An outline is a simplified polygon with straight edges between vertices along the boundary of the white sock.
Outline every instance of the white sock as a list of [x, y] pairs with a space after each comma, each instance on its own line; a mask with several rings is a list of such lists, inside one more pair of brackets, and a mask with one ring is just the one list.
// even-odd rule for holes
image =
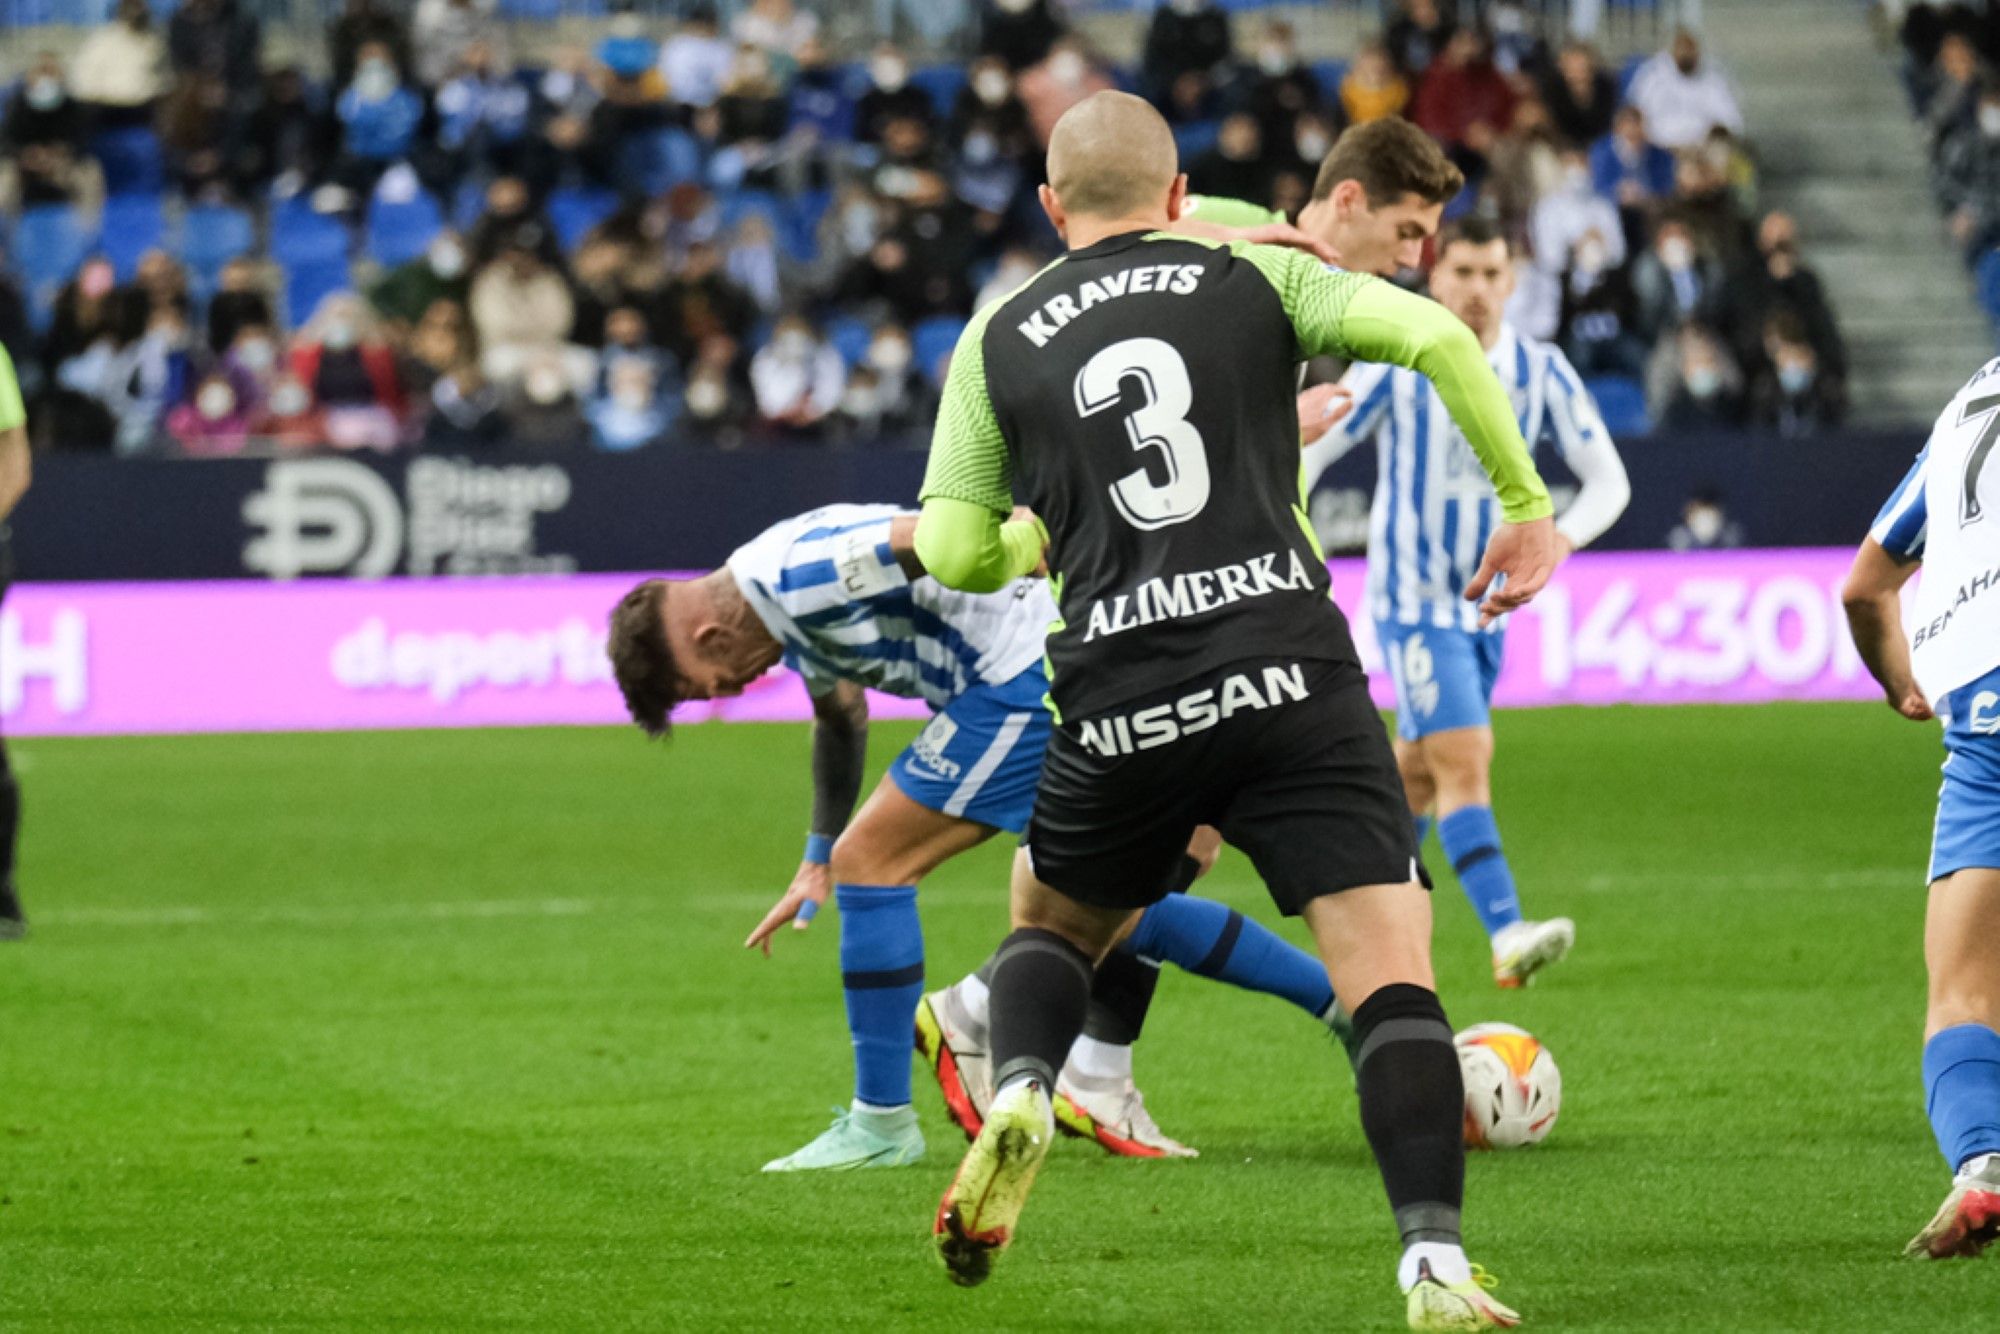
[[1132, 1079], [1132, 1046], [1105, 1042], [1086, 1036], [1079, 1036], [1070, 1050], [1068, 1057], [1069, 1064], [1081, 1075], [1098, 1079], [1115, 1078]]
[[[1027, 1073], [1017, 1073], [1005, 1082], [996, 1092], [988, 1116], [989, 1123], [1005, 1102], [1026, 1095], [1027, 1087], [1035, 1078]], [[1042, 1105], [1046, 1135], [1052, 1136], [1054, 1132], [1052, 1103], [1045, 1098]]]
[[989, 1009], [990, 989], [987, 983], [976, 974], [970, 974], [956, 983], [953, 989], [967, 1019], [975, 1026], [983, 1030], [988, 1028], [990, 1023]]
[[1421, 1242], [1410, 1245], [1405, 1251], [1399, 1264], [1398, 1283], [1406, 1293], [1418, 1280], [1420, 1263], [1428, 1260], [1432, 1275], [1441, 1282], [1452, 1284], [1469, 1281], [1471, 1277], [1470, 1266], [1461, 1245], [1433, 1242]]
[[868, 1117], [887, 1117], [909, 1112], [912, 1105], [907, 1103], [894, 1106], [881, 1106], [867, 1103], [857, 1098], [851, 1102], [851, 1112]]

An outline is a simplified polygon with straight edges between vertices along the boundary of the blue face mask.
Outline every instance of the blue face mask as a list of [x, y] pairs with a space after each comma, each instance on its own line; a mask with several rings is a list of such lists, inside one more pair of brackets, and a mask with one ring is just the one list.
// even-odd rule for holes
[[1711, 368], [1699, 367], [1688, 372], [1686, 376], [1686, 385], [1689, 391], [1696, 399], [1705, 400], [1714, 396], [1721, 388], [1721, 378], [1719, 372]]
[[1778, 381], [1785, 394], [1795, 396], [1800, 394], [1810, 387], [1814, 379], [1814, 372], [1810, 368], [1794, 364], [1787, 364], [1779, 367], [1777, 374]]

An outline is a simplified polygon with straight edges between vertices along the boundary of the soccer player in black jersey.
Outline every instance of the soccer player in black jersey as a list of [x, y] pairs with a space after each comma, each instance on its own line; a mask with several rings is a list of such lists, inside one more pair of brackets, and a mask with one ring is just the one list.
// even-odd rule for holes
[[[0, 346], [0, 600], [12, 578], [12, 562], [5, 521], [28, 488], [31, 474], [31, 461], [22, 396], [13, 363], [6, 349]], [[0, 740], [0, 940], [17, 939], [26, 933], [26, 921], [14, 883], [14, 861], [20, 809], [19, 788], [8, 763], [4, 740]]]
[[[1375, 279], [1330, 269], [1305, 252], [1235, 242], [1223, 245], [1164, 234], [1186, 193], [1168, 126], [1144, 101], [1104, 92], [1074, 107], [1055, 128], [1042, 200], [1069, 253], [971, 322], [950, 364], [915, 545], [934, 577], [967, 590], [993, 589], [1047, 561], [1062, 617], [1048, 641], [1056, 729], [1013, 882], [1013, 933], [1002, 943], [990, 981], [996, 1101], [935, 1217], [937, 1245], [956, 1282], [979, 1283], [1009, 1239], [1051, 1136], [1049, 1089], [1086, 1009], [1094, 966], [1138, 909], [1164, 895], [1193, 827], [1210, 823], [1251, 858], [1282, 911], [1305, 918], [1355, 1028], [1360, 1112], [1405, 1245], [1398, 1275], [1413, 1328], [1500, 1327], [1518, 1320], [1478, 1284], [1461, 1247], [1463, 1091], [1450, 1027], [1432, 985], [1429, 907], [1395, 760], [1301, 505], [1293, 368], [1306, 356], [1330, 354], [1409, 365], [1431, 377], [1501, 497], [1504, 519], [1468, 592], [1493, 617], [1526, 603], [1558, 561], [1550, 502], [1476, 337], [1440, 307]], [[1039, 517], [1010, 519], [1017, 501]]]

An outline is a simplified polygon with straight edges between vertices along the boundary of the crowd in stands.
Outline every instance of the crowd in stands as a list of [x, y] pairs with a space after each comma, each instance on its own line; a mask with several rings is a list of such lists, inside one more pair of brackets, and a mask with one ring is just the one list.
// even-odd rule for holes
[[955, 337], [974, 308], [1030, 276], [1059, 244], [1034, 203], [1048, 134], [1062, 112], [1097, 89], [1126, 85], [1151, 98], [1173, 123], [1193, 189], [1291, 209], [1306, 201], [1319, 160], [1347, 124], [1403, 114], [1444, 143], [1470, 183], [1449, 214], [1477, 208], [1502, 218], [1523, 246], [1516, 326], [1559, 343], [1634, 427], [1759, 424], [1801, 434], [1841, 418], [1845, 364], [1839, 331], [1789, 218], [1756, 213], [1756, 170], [1732, 88], [1690, 34], [1620, 77], [1588, 44], [1546, 45], [1525, 4], [1493, 0], [1463, 23], [1446, 0], [1406, 0], [1350, 61], [1308, 62], [1283, 19], [1233, 14], [1209, 0], [1167, 0], [1152, 13], [1137, 67], [1114, 68], [1049, 0], [978, 0], [974, 52], [961, 64], [920, 67], [895, 43], [836, 54], [807, 0], [746, 0], [727, 22], [698, 5], [677, 22], [615, 12], [595, 46], [514, 50], [490, 0], [351, 0], [326, 34], [325, 77], [269, 62], [258, 23], [234, 0], [184, 0], [163, 24], [142, 0], [125, 0], [67, 61], [38, 57], [7, 99], [0, 127], [0, 209], [11, 219], [0, 328], [32, 394], [34, 436], [47, 446], [228, 455], [251, 447], [636, 449], [665, 443], [835, 443], [922, 438]]
[[1905, 83], [1927, 138], [1933, 191], [1948, 231], [1974, 275], [1979, 304], [2000, 331], [2000, 14], [1983, 5], [1952, 4], [1910, 4], [1899, 27], [1905, 58]]

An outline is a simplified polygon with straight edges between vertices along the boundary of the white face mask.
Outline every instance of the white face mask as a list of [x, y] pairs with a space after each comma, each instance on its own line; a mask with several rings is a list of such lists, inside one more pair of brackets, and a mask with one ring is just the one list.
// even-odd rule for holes
[[788, 359], [799, 360], [804, 359], [810, 355], [813, 349], [813, 341], [809, 334], [795, 330], [789, 330], [777, 335], [773, 340], [773, 347], [779, 355]]
[[979, 100], [989, 106], [997, 106], [1005, 101], [1011, 87], [1011, 81], [1005, 72], [990, 69], [981, 72], [973, 81], [974, 91]]
[[996, 0], [997, 7], [1003, 12], [1016, 15], [1026, 13], [1033, 5], [1036, 0]]
[[857, 418], [865, 418], [873, 415], [877, 409], [876, 394], [872, 388], [864, 385], [851, 387], [845, 393], [841, 401], [841, 411], [847, 416]]
[[1197, 13], [1204, 7], [1205, 0], [1172, 0], [1172, 7], [1174, 11], [1185, 16]]
[[1718, 393], [1721, 387], [1721, 377], [1719, 372], [1711, 367], [1702, 366], [1691, 369], [1686, 373], [1685, 382], [1690, 394], [1698, 400], [1706, 400]]
[[1691, 244], [1684, 239], [1676, 237], [1661, 242], [1658, 253], [1663, 264], [1671, 270], [1678, 272], [1687, 269], [1693, 262], [1693, 250]]
[[912, 349], [909, 343], [899, 338], [885, 338], [873, 342], [869, 347], [866, 360], [869, 365], [889, 375], [897, 375], [906, 370], [912, 359]]
[[1589, 192], [1593, 185], [1591, 172], [1587, 166], [1573, 165], [1565, 168], [1563, 178], [1568, 190], [1579, 194]]
[[1049, 64], [1050, 75], [1058, 82], [1071, 87], [1081, 84], [1087, 71], [1085, 59], [1079, 53], [1072, 51], [1063, 51], [1051, 57]]
[[1300, 158], [1308, 163], [1317, 165], [1331, 148], [1332, 142], [1328, 136], [1319, 131], [1309, 131], [1300, 134], [1295, 141], [1296, 150]]
[[625, 383], [620, 385], [612, 391], [611, 398], [615, 406], [624, 411], [635, 414], [645, 412], [651, 406], [651, 393], [644, 384]]
[[435, 274], [447, 280], [454, 280], [464, 272], [466, 259], [463, 249], [455, 241], [441, 240], [432, 244], [428, 252], [428, 261]]
[[542, 92], [545, 98], [551, 102], [559, 104], [568, 101], [577, 86], [575, 76], [567, 71], [559, 70], [552, 70], [543, 77]]
[[275, 364], [275, 348], [267, 339], [257, 338], [239, 343], [235, 350], [235, 359], [245, 368], [258, 373], [266, 372]]
[[1275, 76], [1283, 73], [1290, 69], [1293, 63], [1289, 53], [1283, 46], [1273, 46], [1261, 47], [1258, 54], [1258, 67], [1267, 75]]
[[286, 417], [299, 415], [309, 410], [311, 404], [309, 395], [303, 386], [292, 380], [274, 387], [269, 400], [270, 411], [276, 416]]
[[877, 87], [887, 93], [896, 93], [906, 85], [908, 75], [907, 66], [899, 59], [883, 57], [872, 61], [869, 67], [871, 78]]
[[1705, 545], [1713, 543], [1721, 534], [1725, 520], [1719, 510], [1707, 506], [1701, 506], [1691, 510], [1685, 517], [1686, 526], [1697, 541]]
[[966, 163], [976, 166], [983, 166], [993, 161], [998, 155], [998, 143], [992, 135], [983, 131], [975, 131], [966, 135], [961, 147], [961, 155]]
[[1807, 366], [1794, 363], [1781, 364], [1777, 372], [1777, 378], [1782, 389], [1787, 395], [1799, 395], [1811, 386], [1815, 377], [1813, 369]]
[[197, 412], [206, 419], [213, 421], [227, 417], [235, 409], [235, 393], [226, 383], [212, 382], [203, 386], [196, 398]]
[[563, 398], [566, 387], [564, 378], [560, 370], [544, 367], [539, 367], [527, 373], [523, 381], [524, 392], [531, 402], [544, 406], [554, 405]]
[[31, 108], [40, 111], [48, 111], [59, 105], [63, 99], [63, 86], [58, 80], [48, 77], [39, 77], [29, 82], [25, 91], [26, 101]]
[[345, 320], [333, 320], [326, 325], [322, 335], [323, 346], [337, 352], [344, 352], [354, 347], [357, 341], [357, 334], [353, 324]]
[[728, 395], [725, 387], [714, 379], [700, 378], [691, 383], [686, 392], [686, 401], [689, 411], [698, 417], [712, 417], [720, 414], [726, 408]]
[[381, 100], [394, 92], [398, 84], [397, 74], [393, 66], [386, 61], [372, 60], [363, 63], [358, 69], [353, 84], [364, 100]]
[[1978, 115], [1978, 124], [1982, 132], [1990, 137], [2000, 137], [2000, 105], [1990, 104], [1981, 105]]
[[1584, 273], [1594, 274], [1603, 271], [1609, 253], [1603, 243], [1595, 240], [1587, 240], [1578, 244], [1574, 252], [1574, 265], [1577, 270]]

